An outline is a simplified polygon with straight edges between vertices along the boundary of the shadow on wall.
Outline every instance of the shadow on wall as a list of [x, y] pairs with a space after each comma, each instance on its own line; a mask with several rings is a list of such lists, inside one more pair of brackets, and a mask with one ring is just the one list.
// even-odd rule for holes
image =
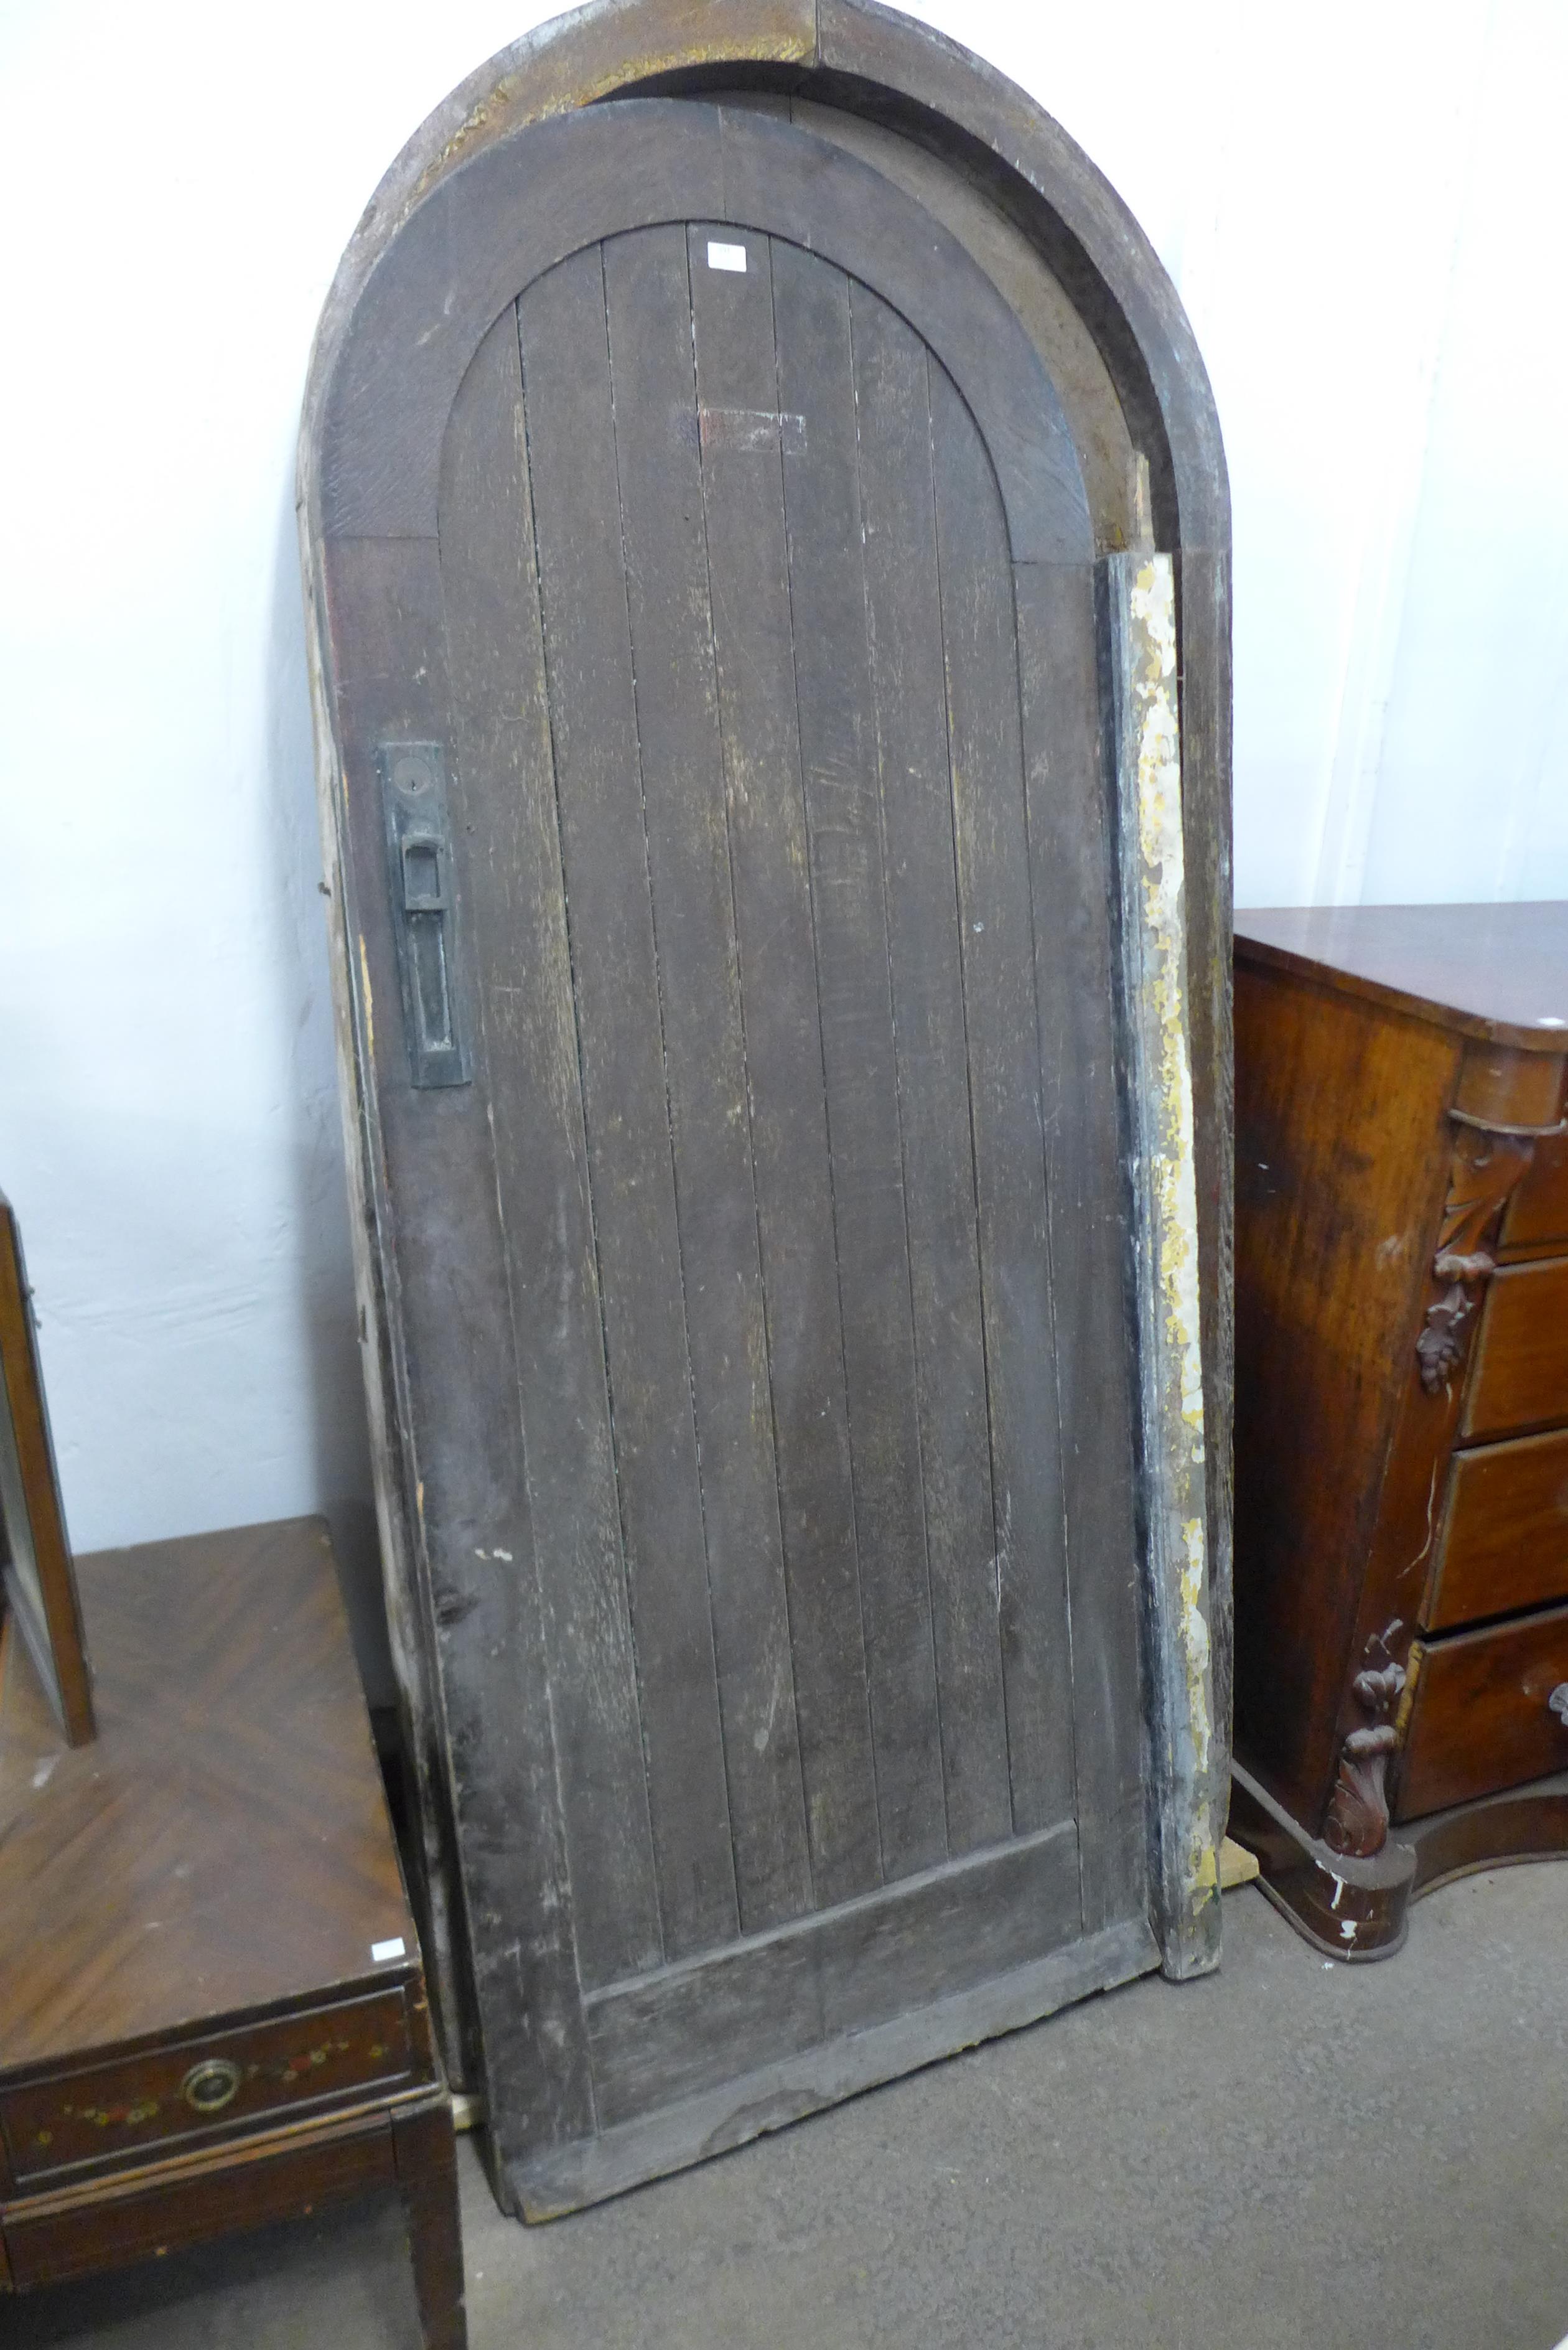
[[300, 1317], [299, 1353], [309, 1391], [304, 1401], [314, 1444], [315, 1486], [332, 1529], [358, 1663], [371, 1704], [391, 1703], [395, 1690], [383, 1599], [365, 1397], [359, 1352], [319, 841], [303, 598], [291, 473], [285, 487], [275, 546], [267, 662], [266, 729], [276, 857], [277, 969], [292, 997], [283, 1007], [288, 1032], [296, 1266]]

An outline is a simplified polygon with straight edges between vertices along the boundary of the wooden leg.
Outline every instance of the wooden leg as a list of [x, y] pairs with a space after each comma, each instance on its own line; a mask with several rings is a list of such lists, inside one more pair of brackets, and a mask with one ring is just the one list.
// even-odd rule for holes
[[415, 2283], [425, 2350], [467, 2350], [462, 2252], [451, 2101], [443, 2097], [440, 2102], [393, 2116], [392, 2133], [397, 2171], [404, 2203]]

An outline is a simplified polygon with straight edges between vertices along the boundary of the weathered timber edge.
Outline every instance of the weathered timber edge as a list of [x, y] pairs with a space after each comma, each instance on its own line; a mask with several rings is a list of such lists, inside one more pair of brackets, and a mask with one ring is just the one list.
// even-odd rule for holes
[[509, 2184], [524, 2218], [540, 2221], [613, 2197], [634, 2186], [735, 2147], [954, 2052], [1033, 2023], [1088, 1995], [1128, 1982], [1158, 1964], [1158, 1950], [1144, 1920], [1135, 1918], [876, 2027], [819, 2044], [707, 2093], [512, 2167]]

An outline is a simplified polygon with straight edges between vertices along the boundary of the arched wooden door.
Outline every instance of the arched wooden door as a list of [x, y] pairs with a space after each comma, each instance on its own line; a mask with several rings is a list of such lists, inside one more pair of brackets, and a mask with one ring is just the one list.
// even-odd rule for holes
[[323, 456], [324, 548], [364, 1025], [376, 1113], [382, 1275], [440, 1666], [492, 2122], [513, 2189], [531, 2214], [586, 2201], [1158, 1962], [1149, 1921], [1133, 1495], [1133, 1377], [1116, 1096], [1111, 858], [1098, 721], [1091, 533], [1078, 459], [1049, 377], [996, 289], [928, 212], [871, 171], [784, 120], [657, 99], [597, 108], [492, 150], [417, 212], [384, 259], [331, 390]]

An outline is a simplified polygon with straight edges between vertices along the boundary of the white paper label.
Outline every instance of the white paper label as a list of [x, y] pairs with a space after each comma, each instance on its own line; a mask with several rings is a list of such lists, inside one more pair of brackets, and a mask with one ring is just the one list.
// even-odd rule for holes
[[745, 245], [710, 241], [707, 247], [708, 265], [712, 269], [744, 274], [747, 268], [747, 255]]
[[404, 1939], [398, 1938], [372, 1943], [370, 1954], [373, 1962], [379, 1963], [402, 1959], [406, 1954]]

